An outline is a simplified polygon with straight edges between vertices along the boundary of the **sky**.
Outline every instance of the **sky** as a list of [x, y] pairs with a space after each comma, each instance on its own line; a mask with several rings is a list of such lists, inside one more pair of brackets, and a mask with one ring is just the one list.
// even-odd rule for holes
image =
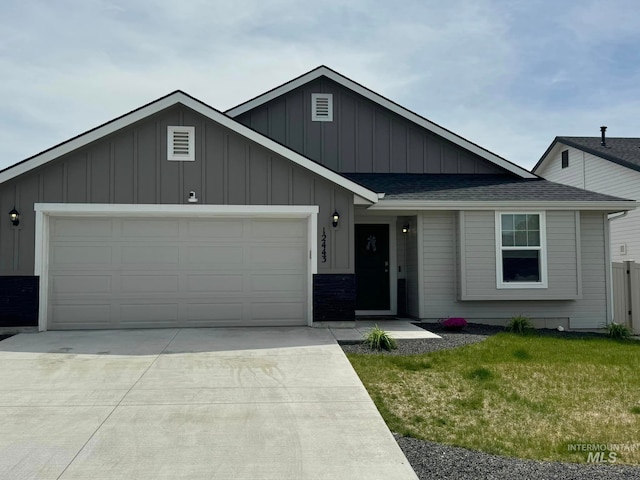
[[532, 168], [556, 136], [600, 136], [600, 125], [607, 125], [610, 137], [640, 137], [640, 2], [633, 0], [362, 0], [309, 2], [302, 0], [2, 0], [0, 13], [0, 170], [175, 90], [179, 89], [223, 111], [323, 64], [436, 123], [525, 168]]

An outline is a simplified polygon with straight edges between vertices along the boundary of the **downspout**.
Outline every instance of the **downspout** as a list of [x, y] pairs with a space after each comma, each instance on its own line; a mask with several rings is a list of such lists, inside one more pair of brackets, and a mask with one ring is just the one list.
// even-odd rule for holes
[[619, 214], [614, 216], [608, 215], [607, 220], [607, 231], [605, 237], [605, 242], [606, 246], [605, 251], [605, 260], [608, 266], [608, 280], [609, 300], [607, 310], [607, 324], [614, 320], [613, 315], [614, 296], [613, 287], [613, 276], [611, 256], [610, 233], [611, 221], [622, 218], [628, 215], [628, 210], [623, 212], [615, 212]]

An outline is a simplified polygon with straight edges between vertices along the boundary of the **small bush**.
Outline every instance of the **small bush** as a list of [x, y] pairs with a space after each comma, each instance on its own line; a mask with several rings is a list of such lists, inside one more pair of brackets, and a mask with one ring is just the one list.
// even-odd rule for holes
[[633, 414], [640, 414], [640, 406], [635, 406], [631, 408], [630, 411]]
[[384, 350], [389, 351], [397, 348], [396, 341], [385, 331], [381, 329], [376, 325], [366, 336], [364, 340], [364, 344], [370, 348], [379, 351]]
[[508, 332], [519, 334], [525, 334], [533, 329], [533, 325], [530, 319], [525, 316], [519, 315], [511, 318], [505, 327]]
[[605, 326], [607, 334], [610, 338], [618, 340], [628, 339], [631, 335], [631, 331], [626, 325], [614, 322], [613, 322]]
[[460, 330], [464, 329], [467, 325], [466, 319], [459, 317], [451, 317], [441, 322], [442, 326], [447, 330]]

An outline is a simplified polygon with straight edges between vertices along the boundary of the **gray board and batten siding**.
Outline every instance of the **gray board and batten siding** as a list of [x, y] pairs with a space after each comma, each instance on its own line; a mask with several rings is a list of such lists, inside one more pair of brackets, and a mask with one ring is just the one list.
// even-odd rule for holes
[[[507, 173], [502, 168], [403, 118], [387, 109], [323, 76], [236, 117], [238, 121], [337, 172], [364, 173], [467, 173], [476, 174]], [[312, 93], [328, 93], [333, 95], [333, 121], [327, 122], [312, 121]]]
[[[176, 204], [187, 204], [189, 191], [195, 191], [200, 204], [239, 205], [319, 205], [318, 226], [319, 238], [324, 228], [327, 235], [327, 261], [318, 261], [318, 272], [328, 274], [354, 273], [353, 241], [353, 194], [344, 189], [182, 105], [176, 105], [19, 176], [5, 182], [0, 192], [0, 211], [7, 212], [15, 206], [21, 216], [20, 225], [16, 228], [3, 221], [0, 227], [0, 275], [34, 275], [35, 203]], [[178, 162], [167, 160], [167, 129], [169, 125], [195, 125], [196, 161]], [[331, 229], [331, 216], [335, 209], [340, 212], [342, 228]]]

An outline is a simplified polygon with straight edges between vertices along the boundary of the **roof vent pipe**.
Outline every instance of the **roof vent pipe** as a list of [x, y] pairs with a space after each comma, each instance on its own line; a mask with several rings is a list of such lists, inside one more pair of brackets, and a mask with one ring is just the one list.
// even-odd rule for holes
[[605, 135], [607, 127], [606, 126], [602, 126], [600, 127], [601, 133], [601, 146], [606, 146], [606, 139]]

